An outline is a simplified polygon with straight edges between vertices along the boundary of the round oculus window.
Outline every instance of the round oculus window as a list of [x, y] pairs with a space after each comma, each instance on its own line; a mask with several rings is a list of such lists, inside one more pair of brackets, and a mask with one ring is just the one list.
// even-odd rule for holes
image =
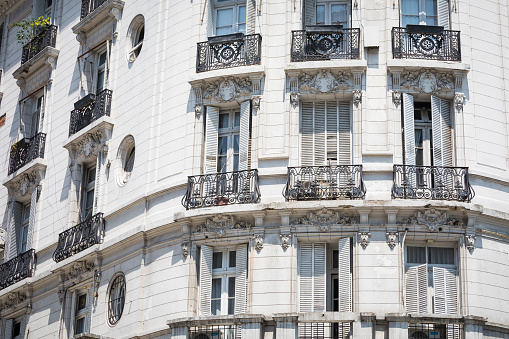
[[125, 278], [124, 274], [118, 274], [113, 280], [110, 286], [109, 292], [108, 309], [108, 321], [110, 325], [115, 325], [120, 319], [122, 315], [124, 307], [125, 301], [125, 297], [126, 285]]
[[134, 168], [135, 156], [135, 143], [134, 138], [129, 134], [122, 142], [119, 148], [117, 155], [117, 165], [116, 172], [117, 184], [120, 186], [124, 186], [130, 178], [132, 172]]
[[134, 62], [140, 54], [143, 44], [144, 37], [145, 33], [144, 17], [141, 15], [139, 15], [134, 18], [129, 27], [128, 32], [128, 40], [131, 42], [128, 45], [127, 57], [129, 62]]

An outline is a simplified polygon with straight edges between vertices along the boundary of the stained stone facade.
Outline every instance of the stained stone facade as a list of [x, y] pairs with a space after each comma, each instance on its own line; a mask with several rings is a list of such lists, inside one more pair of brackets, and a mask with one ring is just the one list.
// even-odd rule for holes
[[[0, 0], [0, 115], [6, 118], [0, 129], [0, 323], [1, 339], [71, 338], [272, 339], [414, 338], [445, 339], [509, 338], [509, 6], [505, 0], [478, 1], [246, 0], [152, 1], [128, 0]], [[17, 42], [15, 22], [43, 15], [49, 15], [57, 37], [41, 39], [43, 31], [26, 47]]]

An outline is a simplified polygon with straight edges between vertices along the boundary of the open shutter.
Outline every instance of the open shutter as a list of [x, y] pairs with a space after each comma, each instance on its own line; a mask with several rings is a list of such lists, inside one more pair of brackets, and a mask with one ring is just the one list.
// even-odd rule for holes
[[246, 314], [247, 292], [247, 261], [248, 255], [247, 248], [247, 244], [243, 244], [236, 247], [236, 267], [235, 290], [235, 314]]
[[32, 114], [31, 124], [30, 133], [30, 137], [31, 137], [35, 136], [38, 132], [39, 130], [40, 112], [41, 108], [36, 108], [34, 112]]
[[214, 14], [214, 0], [203, 0], [205, 8], [204, 9], [206, 17], [207, 23], [207, 36], [210, 37], [214, 35], [214, 18], [213, 20]]
[[[432, 95], [432, 125], [433, 147], [433, 166], [452, 166], [452, 144], [451, 135], [450, 112], [450, 103]], [[451, 171], [443, 170], [443, 175], [434, 175], [435, 187], [439, 189], [445, 187], [450, 190], [454, 189], [454, 177]]]
[[457, 299], [457, 287], [455, 270], [438, 267], [433, 267], [433, 276], [434, 298], [435, 314], [458, 314]]
[[433, 161], [435, 166], [443, 166], [442, 147], [442, 134], [443, 124], [441, 115], [440, 111], [441, 105], [441, 100], [437, 97], [431, 96], [432, 115], [432, 119], [433, 157]]
[[309, 243], [300, 245], [300, 291], [299, 312], [320, 312], [325, 311], [326, 262], [325, 257], [325, 243]]
[[316, 25], [316, 0], [304, 0], [304, 26], [312, 25]]
[[251, 113], [250, 106], [250, 100], [246, 100], [241, 105], [240, 127], [239, 146], [239, 170], [247, 170], [249, 166], [248, 159], [249, 161], [249, 149], [250, 127], [250, 117]]
[[338, 161], [338, 155], [340, 146], [338, 142], [338, 119], [338, 106], [336, 101], [330, 101], [326, 103], [326, 156], [327, 164], [337, 165]]
[[71, 335], [71, 337], [74, 336], [74, 330], [75, 332], [74, 326], [75, 328], [75, 321], [76, 321], [75, 317], [76, 313], [76, 305], [78, 294], [76, 290], [74, 292], [73, 290], [71, 301], [71, 308], [70, 313], [71, 311], [70, 318], [70, 323], [69, 332]]
[[314, 145], [315, 166], [322, 166], [326, 164], [326, 121], [325, 106], [325, 102], [315, 102], [314, 115], [314, 136], [315, 140]]
[[217, 169], [217, 154], [218, 144], [219, 110], [217, 107], [207, 106], [206, 111], [206, 134], [205, 157], [205, 173], [216, 173]]
[[19, 245], [18, 237], [20, 233], [21, 229], [22, 220], [22, 213], [23, 205], [18, 202], [13, 202], [13, 215], [10, 232], [9, 245], [9, 260], [15, 258], [18, 254], [18, 243]]
[[27, 325], [29, 321], [29, 317], [28, 314], [22, 317], [20, 327], [20, 338], [26, 338], [26, 333]]
[[213, 251], [211, 246], [202, 245], [201, 248], [200, 271], [200, 310], [201, 316], [207, 316], [211, 315], [211, 302], [212, 280], [212, 261]]
[[314, 297], [314, 307], [313, 312], [321, 312], [325, 311], [326, 303], [326, 243], [314, 243], [314, 256], [313, 258], [314, 274], [313, 273], [314, 281], [313, 291]]
[[5, 323], [5, 339], [12, 339], [13, 323], [13, 319], [7, 319]]
[[442, 137], [442, 156], [443, 166], [452, 166], [453, 164], [452, 134], [451, 127], [451, 115], [450, 102], [446, 100], [441, 100], [440, 110], [442, 122], [442, 127], [441, 131]]
[[246, 34], [255, 34], [256, 20], [256, 0], [247, 0], [247, 30]]
[[428, 286], [427, 277], [427, 264], [417, 266], [409, 267], [407, 270], [405, 277], [405, 283], [406, 293], [405, 297], [406, 309], [407, 313], [428, 313], [427, 300], [427, 290]]
[[93, 74], [93, 63], [88, 59], [90, 58], [85, 58], [83, 61], [83, 83], [84, 87], [85, 95], [92, 93], [92, 89], [93, 79], [92, 80]]
[[312, 102], [302, 102], [301, 105], [302, 116], [301, 117], [302, 121], [301, 122], [301, 166], [314, 166], [314, 125], [313, 110], [314, 106]]
[[93, 289], [94, 291], [93, 285], [89, 290], [87, 298], [87, 314], [85, 320], [85, 332], [90, 334], [91, 330], [92, 308], [93, 300]]
[[403, 108], [404, 130], [404, 136], [405, 158], [405, 165], [415, 165], [415, 137], [414, 114], [414, 100], [412, 95], [404, 93], [402, 93], [403, 101]]
[[350, 108], [351, 106], [349, 101], [343, 101], [338, 103], [339, 123], [338, 131], [339, 133], [339, 152], [338, 165], [349, 165], [352, 163], [351, 142], [351, 129]]
[[352, 310], [351, 303], [351, 259], [350, 238], [343, 238], [339, 240], [338, 252], [338, 256], [339, 262], [338, 262], [339, 294], [339, 312], [348, 312]]
[[438, 13], [438, 24], [439, 26], [443, 26], [446, 30], [450, 29], [450, 19], [449, 0], [439, 0], [437, 1]]
[[29, 222], [28, 226], [27, 239], [26, 249], [28, 250], [32, 249], [33, 233], [35, 225], [36, 206], [37, 202], [37, 187], [32, 193], [31, 199], [30, 210]]

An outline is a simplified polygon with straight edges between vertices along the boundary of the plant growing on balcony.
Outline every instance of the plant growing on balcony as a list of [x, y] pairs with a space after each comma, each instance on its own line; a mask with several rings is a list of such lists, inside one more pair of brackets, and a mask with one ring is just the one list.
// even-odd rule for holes
[[[50, 24], [50, 17], [39, 16], [41, 17], [35, 18], [25, 19], [25, 20], [11, 24], [9, 28], [20, 27], [16, 34], [17, 40], [23, 47], [31, 41], [47, 28]], [[37, 46], [32, 46], [33, 49]]]

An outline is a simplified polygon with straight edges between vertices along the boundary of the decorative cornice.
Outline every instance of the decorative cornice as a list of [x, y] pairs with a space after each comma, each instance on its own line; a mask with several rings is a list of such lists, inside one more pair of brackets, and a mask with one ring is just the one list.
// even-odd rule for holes
[[214, 232], [217, 236], [222, 237], [232, 230], [244, 230], [251, 229], [252, 225], [244, 221], [235, 221], [234, 217], [229, 215], [222, 215], [220, 214], [206, 220], [205, 224], [200, 225], [197, 229], [197, 232], [203, 233], [206, 232]]
[[16, 292], [12, 292], [8, 294], [3, 306], [4, 309], [13, 308], [23, 303], [24, 303], [27, 298], [25, 294], [24, 293]]
[[336, 93], [348, 90], [352, 90], [354, 88], [353, 81], [353, 73], [346, 71], [341, 71], [334, 73], [329, 69], [323, 69], [316, 74], [314, 74], [303, 72], [299, 78], [299, 89], [300, 93], [313, 94], [327, 94]]
[[397, 241], [398, 233], [396, 232], [387, 232], [386, 235], [388, 246], [389, 246], [392, 251], [396, 245]]
[[370, 232], [359, 232], [360, 241], [360, 245], [361, 245], [363, 249], [367, 249], [366, 248], [368, 245], [371, 234]]
[[295, 220], [291, 223], [292, 226], [303, 225], [308, 225], [317, 227], [321, 231], [329, 231], [332, 225], [353, 225], [357, 223], [353, 218], [345, 216], [340, 216], [338, 212], [335, 212], [326, 208], [324, 208], [319, 211], [315, 213], [309, 213], [307, 217], [303, 217]]
[[434, 232], [439, 231], [440, 226], [461, 227], [465, 227], [464, 223], [460, 220], [453, 218], [448, 218], [447, 213], [443, 211], [431, 208], [422, 212], [418, 211], [411, 217], [403, 220], [402, 225], [408, 225], [406, 226], [416, 225], [425, 226], [429, 231]]

